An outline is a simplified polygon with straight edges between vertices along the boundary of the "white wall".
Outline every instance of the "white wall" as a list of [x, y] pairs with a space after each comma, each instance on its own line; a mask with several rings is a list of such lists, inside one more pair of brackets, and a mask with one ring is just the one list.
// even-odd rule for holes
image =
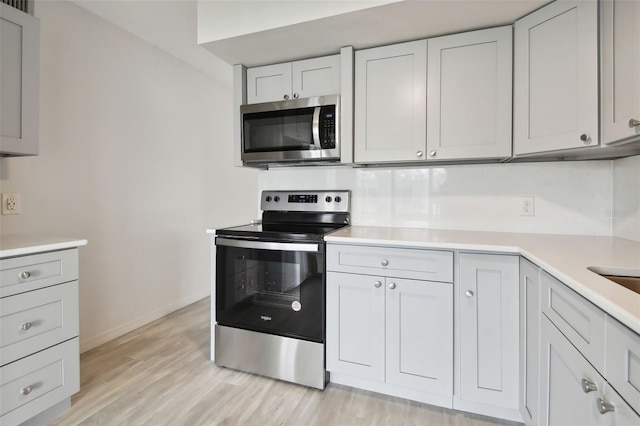
[[640, 242], [640, 156], [636, 156], [613, 161], [613, 197], [612, 206], [610, 213], [613, 223], [613, 236], [624, 238]]
[[[356, 169], [333, 167], [280, 168], [260, 172], [259, 189], [349, 189], [353, 191], [352, 222], [357, 225], [493, 231], [601, 235], [611, 235], [611, 161], [585, 161], [581, 162], [565, 162], [471, 165], [419, 168], [382, 168]], [[521, 196], [535, 196], [535, 217], [520, 217], [519, 202]]]
[[83, 351], [100, 344], [187, 304], [209, 295], [209, 240], [205, 228], [234, 225], [251, 219], [257, 198], [257, 171], [232, 167], [232, 88], [70, 2], [47, 1], [37, 3], [36, 14], [41, 20], [41, 100], [40, 155], [36, 157], [0, 159], [2, 192], [18, 192], [22, 199], [22, 214], [2, 217], [1, 234], [22, 233], [61, 235], [88, 239], [89, 245], [80, 249], [80, 343]]

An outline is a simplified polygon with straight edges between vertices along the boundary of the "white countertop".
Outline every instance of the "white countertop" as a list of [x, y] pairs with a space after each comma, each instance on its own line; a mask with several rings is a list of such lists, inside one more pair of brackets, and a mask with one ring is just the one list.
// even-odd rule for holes
[[399, 246], [403, 247], [510, 253], [519, 254], [527, 258], [630, 328], [640, 335], [640, 295], [610, 281], [587, 269], [590, 265], [613, 268], [626, 268], [640, 270], [640, 243], [612, 237], [489, 232], [377, 227], [351, 226], [325, 236], [325, 240], [330, 243]]
[[2, 235], [0, 238], [0, 258], [18, 256], [50, 251], [59, 250], [83, 246], [87, 244], [87, 240], [83, 239], [64, 238], [52, 236], [30, 235]]

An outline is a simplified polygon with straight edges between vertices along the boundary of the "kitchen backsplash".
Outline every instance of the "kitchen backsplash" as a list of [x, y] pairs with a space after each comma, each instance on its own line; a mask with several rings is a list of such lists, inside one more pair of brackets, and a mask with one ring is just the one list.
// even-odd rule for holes
[[[352, 221], [354, 225], [518, 232], [600, 235], [611, 235], [614, 221], [622, 237], [629, 238], [627, 229], [633, 230], [637, 239], [640, 229], [638, 218], [638, 190], [640, 186], [640, 156], [615, 162], [605, 160], [595, 161], [468, 165], [414, 168], [287, 167], [273, 169], [259, 172], [259, 190], [294, 189], [352, 189]], [[520, 197], [534, 197], [534, 216], [520, 216]], [[613, 205], [612, 168], [617, 170], [616, 186], [617, 204]], [[635, 186], [628, 187], [626, 180], [634, 180]], [[635, 199], [627, 193], [634, 192]], [[617, 213], [624, 210], [625, 215]]]
[[612, 186], [613, 190], [612, 205], [610, 212], [612, 219], [612, 234], [617, 237], [629, 239], [640, 242], [640, 156], [636, 156], [613, 161], [613, 181]]

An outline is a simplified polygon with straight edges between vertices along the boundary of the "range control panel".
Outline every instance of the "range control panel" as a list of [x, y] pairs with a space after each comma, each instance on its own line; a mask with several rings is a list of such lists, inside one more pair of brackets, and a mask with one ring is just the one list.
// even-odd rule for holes
[[320, 212], [344, 212], [348, 213], [350, 210], [350, 190], [336, 190], [334, 191], [263, 191], [261, 199], [261, 210], [266, 211], [297, 211]]

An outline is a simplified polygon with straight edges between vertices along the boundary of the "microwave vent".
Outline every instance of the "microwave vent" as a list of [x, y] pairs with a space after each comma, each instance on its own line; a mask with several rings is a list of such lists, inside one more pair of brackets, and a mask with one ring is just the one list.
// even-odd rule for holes
[[0, 0], [3, 3], [7, 5], [12, 7], [29, 14], [33, 14], [32, 6], [33, 2], [33, 0]]

